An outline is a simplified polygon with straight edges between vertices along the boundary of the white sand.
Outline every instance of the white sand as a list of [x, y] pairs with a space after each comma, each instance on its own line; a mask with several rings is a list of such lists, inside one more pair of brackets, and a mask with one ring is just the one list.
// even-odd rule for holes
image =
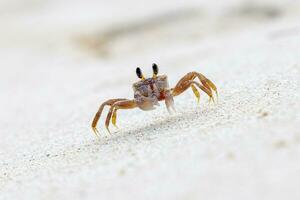
[[[180, 5], [177, 1], [150, 3], [145, 7], [137, 1], [99, 3], [92, 1], [83, 4], [70, 1], [46, 1], [40, 2], [27, 0], [22, 3], [15, 1], [2, 1], [0, 12], [0, 58], [1, 62], [0, 87], [1, 94], [0, 103], [0, 199], [157, 199], [187, 200], [194, 199], [273, 199], [300, 199], [299, 183], [300, 177], [300, 52], [299, 0], [274, 3], [257, 1], [253, 9], [243, 9], [243, 1], [225, 1], [217, 5], [207, 2], [190, 1]], [[110, 135], [104, 130], [104, 116], [100, 121], [101, 138], [97, 141], [90, 128], [90, 123], [101, 102], [109, 98], [119, 97], [132, 98], [131, 84], [137, 80], [134, 67], [141, 66], [146, 75], [151, 75], [151, 62], [157, 62], [161, 72], [169, 76], [170, 84], [174, 85], [187, 72], [196, 70], [204, 74], [216, 83], [220, 92], [219, 105], [208, 104], [208, 99], [203, 93], [199, 107], [191, 91], [187, 92], [175, 99], [177, 114], [169, 115], [163, 103], [153, 112], [143, 112], [137, 109], [119, 112], [118, 129], [111, 128], [114, 134]], [[90, 49], [89, 45], [106, 34], [104, 48]], [[156, 24], [167, 12], [173, 20]], [[173, 10], [184, 14], [178, 17]], [[135, 26], [141, 27], [136, 31]]]

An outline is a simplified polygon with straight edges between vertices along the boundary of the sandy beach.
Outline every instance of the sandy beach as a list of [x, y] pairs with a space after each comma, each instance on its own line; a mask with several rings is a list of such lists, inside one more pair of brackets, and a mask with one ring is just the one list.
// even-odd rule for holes
[[[219, 199], [296, 200], [300, 199], [299, 183], [300, 171], [300, 1], [242, 1], [226, 0], [218, 3], [202, 1], [136, 1], [89, 1], [83, 2], [66, 0], [60, 1], [9, 0], [0, 2], [0, 63], [1, 68], [0, 79], [0, 199], [44, 200], [57, 199], [116, 199], [178, 200]], [[163, 101], [154, 111], [145, 112], [138, 109], [118, 111], [118, 129], [110, 126], [112, 134], [107, 133], [104, 124], [108, 109], [105, 110], [98, 124], [100, 139], [96, 138], [91, 129], [91, 122], [100, 104], [110, 98], [133, 98], [132, 84], [138, 80], [135, 73], [136, 67], [141, 67], [146, 77], [152, 76], [151, 64], [158, 63], [160, 73], [168, 76], [170, 85], [174, 87], [180, 78], [190, 71], [200, 71], [217, 85], [219, 93], [218, 103], [209, 103], [207, 95], [202, 92], [199, 106], [191, 89], [175, 98], [176, 113], [169, 115]]]

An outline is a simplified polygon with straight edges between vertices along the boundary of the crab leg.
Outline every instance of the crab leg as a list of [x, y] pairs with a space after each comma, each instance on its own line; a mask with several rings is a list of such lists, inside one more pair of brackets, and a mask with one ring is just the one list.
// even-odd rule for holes
[[[194, 85], [196, 85], [210, 97], [210, 100], [214, 100], [212, 93], [212, 90], [216, 92], [217, 95], [217, 89], [215, 85], [208, 79], [203, 75], [199, 73], [195, 72], [191, 72], [187, 74], [181, 79], [180, 79], [176, 86], [172, 89], [172, 94], [173, 96], [177, 96], [179, 95], [190, 87], [191, 87], [199, 103], [200, 97], [200, 96], [199, 92]], [[197, 76], [203, 85], [202, 85], [194, 80]]]
[[[214, 103], [214, 99], [211, 89], [209, 89], [205, 87], [204, 86], [199, 84], [198, 82], [194, 81], [190, 81], [191, 86], [193, 86], [194, 83], [196, 85], [209, 96], [209, 101], [211, 101], [211, 99]], [[197, 96], [195, 93], [196, 97], [197, 97]], [[200, 99], [200, 96], [199, 97]]]
[[92, 123], [92, 128], [96, 136], [98, 137], [99, 132], [96, 127], [99, 119], [100, 118], [102, 113], [105, 106], [112, 106], [114, 103], [122, 100], [126, 100], [127, 99], [123, 99], [119, 98], [120, 99], [112, 99], [108, 100], [103, 103], [102, 103], [97, 112], [95, 115], [95, 116]]
[[187, 82], [183, 82], [179, 85], [172, 89], [172, 92], [173, 96], [177, 96], [179, 95], [185, 91], [189, 88], [191, 87], [192, 90], [197, 99], [197, 103], [201, 102], [200, 101], [200, 94], [198, 90], [195, 86], [195, 85], [203, 91], [211, 98], [213, 98], [211, 90], [208, 89], [198, 83], [199, 82], [193, 81], [185, 81]]
[[197, 103], [199, 104], [200, 100], [200, 94], [196, 87], [192, 84], [191, 84], [190, 88], [191, 87], [193, 92], [197, 99]]
[[218, 96], [218, 92], [216, 87], [214, 83], [205, 77], [203, 74], [195, 72], [190, 72], [195, 76], [197, 76], [199, 80], [200, 80], [204, 87], [205, 87], [211, 90], [211, 88], [214, 92], [215, 91], [217, 98]]
[[117, 111], [119, 109], [132, 109], [137, 107], [135, 100], [120, 100], [122, 101], [115, 102], [111, 107], [107, 116], [105, 124], [106, 128], [110, 134], [109, 126], [110, 122], [111, 119], [114, 125], [116, 125]]

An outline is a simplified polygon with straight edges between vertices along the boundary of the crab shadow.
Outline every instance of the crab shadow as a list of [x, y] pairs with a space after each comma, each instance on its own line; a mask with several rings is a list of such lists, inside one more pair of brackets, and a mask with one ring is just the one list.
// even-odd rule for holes
[[189, 127], [195, 125], [197, 122], [197, 126], [205, 125], [205, 126], [209, 125], [207, 120], [205, 116], [217, 115], [217, 111], [218, 103], [214, 106], [207, 106], [200, 108], [199, 107], [195, 110], [190, 109], [186, 111], [180, 111], [170, 115], [166, 115], [166, 116], [158, 119], [152, 120], [149, 124], [138, 125], [124, 129], [118, 129], [110, 135], [101, 137], [92, 141], [92, 145], [99, 147], [100, 146], [99, 151], [102, 146], [110, 145], [115, 143], [118, 144], [126, 143], [130, 141], [155, 140], [158, 136], [170, 131], [176, 130], [180, 129], [178, 127], [184, 131]]

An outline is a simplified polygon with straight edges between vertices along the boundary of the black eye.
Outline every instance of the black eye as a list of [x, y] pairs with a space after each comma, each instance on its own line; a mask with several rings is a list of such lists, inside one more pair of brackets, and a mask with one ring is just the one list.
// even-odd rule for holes
[[141, 78], [139, 79], [143, 78], [141, 69], [139, 67], [137, 68], [136, 69], [136, 73], [138, 77], [139, 78]]
[[153, 70], [153, 74], [156, 75], [158, 74], [158, 68], [157, 64], [153, 63], [152, 66]]

